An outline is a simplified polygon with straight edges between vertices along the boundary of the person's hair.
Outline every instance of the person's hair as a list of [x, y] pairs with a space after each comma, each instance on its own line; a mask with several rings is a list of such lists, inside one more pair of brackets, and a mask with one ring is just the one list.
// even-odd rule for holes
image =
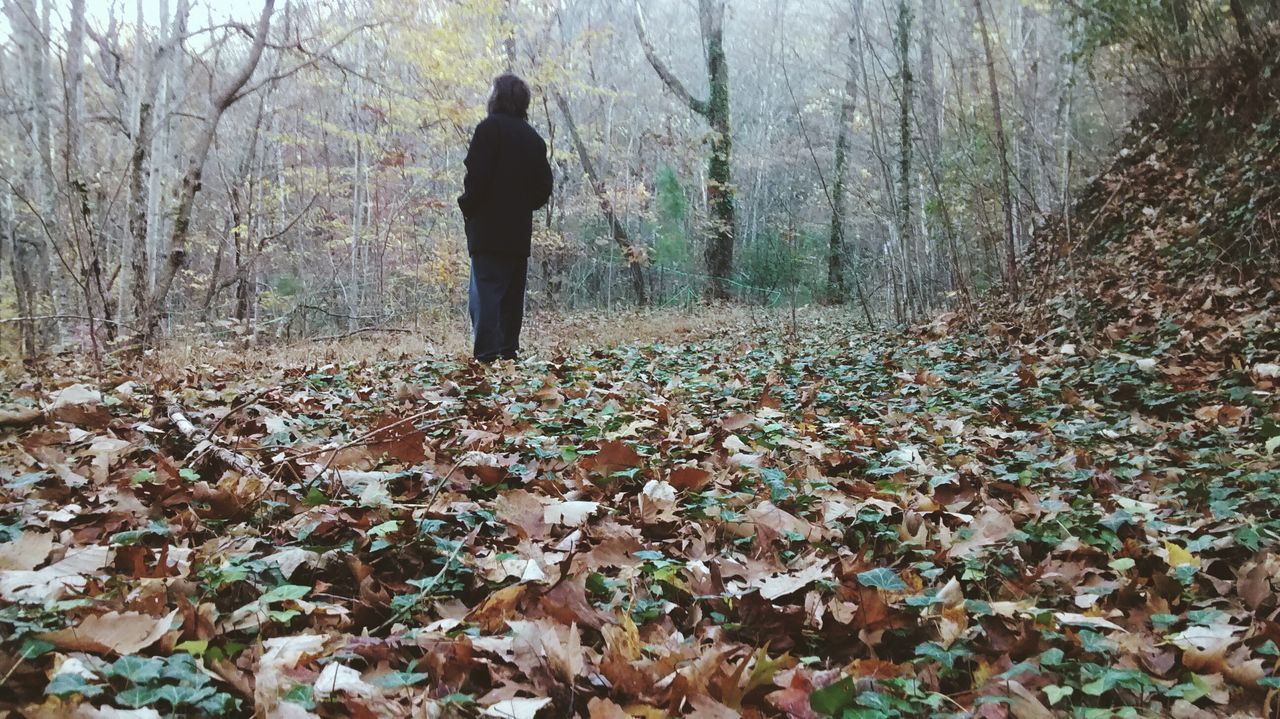
[[531, 92], [529, 86], [519, 77], [509, 72], [496, 78], [493, 83], [492, 92], [488, 101], [488, 112], [504, 114], [526, 119], [531, 99]]

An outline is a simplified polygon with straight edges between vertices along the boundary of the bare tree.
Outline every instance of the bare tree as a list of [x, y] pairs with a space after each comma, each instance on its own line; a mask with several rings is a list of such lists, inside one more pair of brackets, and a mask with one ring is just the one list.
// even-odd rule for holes
[[188, 157], [187, 168], [178, 189], [175, 202], [175, 215], [169, 239], [169, 254], [167, 264], [147, 302], [145, 315], [141, 326], [144, 340], [149, 340], [155, 332], [164, 304], [177, 273], [185, 265], [187, 258], [186, 248], [195, 198], [200, 189], [204, 165], [221, 119], [226, 110], [243, 97], [242, 91], [256, 70], [266, 44], [275, 0], [266, 0], [255, 29], [249, 54], [229, 81], [211, 97], [210, 107]]
[[835, 303], [842, 302], [845, 295], [844, 272], [844, 227], [847, 204], [846, 181], [851, 125], [855, 107], [857, 85], [855, 67], [857, 48], [855, 36], [851, 31], [848, 38], [849, 61], [846, 80], [840, 103], [837, 121], [832, 200], [827, 268], [827, 285], [828, 301]]
[[1010, 167], [998, 85], [990, 36], [988, 32], [982, 0], [973, 0], [979, 31], [982, 37], [993, 117], [994, 132], [1001, 177], [999, 185], [1004, 221], [1004, 228], [1006, 247], [1006, 280], [1013, 291], [1017, 292], [1018, 280], [1017, 237], [1015, 233], [1010, 185]]
[[566, 99], [558, 91], [553, 94], [577, 153], [581, 165], [600, 207], [610, 227], [612, 235], [628, 265], [637, 302], [642, 306], [648, 304], [648, 300], [642, 262], [644, 258], [644, 252], [633, 244], [615, 212], [606, 187], [596, 170], [588, 149], [579, 132]]
[[732, 143], [728, 68], [724, 45], [723, 28], [726, 0], [699, 0], [699, 18], [702, 37], [705, 46], [709, 94], [705, 101], [694, 97], [658, 56], [647, 36], [640, 4], [636, 3], [634, 16], [636, 28], [647, 59], [669, 90], [694, 112], [704, 117], [711, 128], [711, 151], [708, 163], [707, 196], [712, 212], [712, 235], [705, 254], [707, 270], [712, 280], [708, 290], [712, 299], [727, 299], [729, 295], [729, 280], [732, 273], [736, 229], [735, 206], [735, 190], [731, 175]]

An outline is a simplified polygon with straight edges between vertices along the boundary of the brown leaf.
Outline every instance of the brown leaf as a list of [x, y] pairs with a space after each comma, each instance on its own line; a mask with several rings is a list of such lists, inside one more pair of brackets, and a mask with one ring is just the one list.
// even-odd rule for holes
[[494, 509], [498, 519], [514, 529], [516, 535], [534, 539], [543, 539], [549, 534], [549, 526], [544, 520], [544, 505], [531, 493], [522, 489], [502, 493], [494, 502]]
[[18, 536], [17, 540], [0, 544], [0, 570], [31, 570], [40, 565], [53, 549], [54, 536], [50, 533], [41, 533], [26, 531]]
[[1260, 605], [1274, 594], [1271, 588], [1271, 577], [1280, 574], [1280, 562], [1268, 554], [1260, 560], [1251, 561], [1243, 566], [1237, 575], [1237, 590], [1241, 598], [1250, 609], [1257, 610]]
[[48, 415], [56, 421], [97, 430], [105, 429], [110, 424], [112, 417], [109, 409], [104, 405], [78, 404], [80, 405], [65, 405], [51, 410]]
[[413, 422], [396, 423], [406, 418], [389, 415], [378, 420], [371, 429], [379, 430], [385, 427], [391, 428], [379, 432], [374, 440], [368, 446], [374, 455], [385, 454], [407, 465], [416, 465], [425, 461], [427, 456], [424, 447], [426, 432], [414, 426]]
[[496, 591], [491, 594], [471, 611], [467, 616], [467, 620], [478, 624], [485, 633], [496, 633], [501, 631], [505, 628], [507, 620], [519, 615], [516, 606], [524, 594], [528, 585], [522, 584], [514, 584]]
[[683, 714], [686, 719], [740, 719], [741, 713], [705, 695], [695, 695], [689, 699], [694, 711]]
[[631, 716], [624, 711], [622, 707], [610, 700], [605, 698], [593, 697], [588, 703], [588, 707], [589, 719], [631, 719]]
[[951, 545], [948, 555], [951, 559], [959, 559], [971, 556], [981, 548], [1004, 540], [1015, 528], [1013, 521], [1008, 515], [991, 506], [983, 508], [968, 526], [973, 533], [968, 539], [962, 540]]
[[0, 408], [0, 429], [9, 428], [19, 428], [34, 424], [40, 421], [44, 418], [44, 413], [37, 409], [21, 408]]
[[801, 667], [790, 672], [790, 680], [785, 687], [766, 695], [766, 701], [776, 708], [786, 713], [788, 719], [818, 719], [818, 715], [812, 709], [810, 699], [814, 687], [807, 673]]
[[643, 463], [644, 458], [624, 442], [617, 440], [610, 440], [601, 443], [598, 453], [581, 459], [579, 465], [586, 471], [598, 474], [604, 477], [608, 477], [617, 472], [638, 467]]
[[591, 605], [586, 596], [585, 589], [586, 575], [580, 575], [573, 578], [568, 578], [558, 583], [555, 587], [539, 598], [539, 607], [544, 614], [563, 624], [577, 624], [599, 630], [604, 624], [612, 622], [612, 618]]
[[711, 473], [698, 467], [685, 465], [671, 471], [667, 479], [668, 483], [681, 491], [699, 491], [709, 483], [712, 477]]
[[104, 653], [114, 652], [120, 655], [134, 654], [156, 642], [170, 629], [171, 623], [179, 610], [175, 609], [167, 615], [159, 618], [134, 612], [114, 612], [89, 617], [75, 627], [39, 634], [39, 638], [65, 650]]

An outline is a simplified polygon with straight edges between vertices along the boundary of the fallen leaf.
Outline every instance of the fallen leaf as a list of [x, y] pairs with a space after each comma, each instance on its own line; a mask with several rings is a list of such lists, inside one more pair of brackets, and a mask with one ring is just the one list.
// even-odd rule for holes
[[64, 597], [70, 592], [82, 589], [86, 586], [85, 576], [98, 573], [110, 564], [113, 553], [108, 546], [95, 545], [69, 550], [63, 559], [47, 567], [36, 570], [14, 570], [0, 571], [0, 597], [12, 602], [29, 603], [40, 603]]
[[152, 645], [170, 630], [173, 618], [179, 613], [177, 608], [164, 617], [156, 617], [135, 612], [113, 612], [88, 617], [77, 626], [40, 634], [39, 638], [65, 650], [99, 653], [134, 654]]
[[326, 665], [312, 686], [316, 697], [322, 699], [327, 699], [338, 693], [344, 693], [364, 697], [371, 697], [380, 694], [381, 690], [377, 687], [364, 681], [358, 671], [336, 662]]
[[19, 535], [15, 541], [0, 544], [0, 570], [31, 570], [43, 563], [54, 547], [54, 538], [52, 534], [26, 531]]
[[543, 521], [549, 524], [556, 524], [571, 527], [582, 526], [593, 513], [599, 510], [601, 504], [593, 501], [559, 501], [548, 505], [544, 509]]
[[500, 719], [533, 719], [542, 708], [551, 703], [551, 698], [514, 698], [501, 701], [486, 708], [481, 712], [482, 716], [496, 717]]

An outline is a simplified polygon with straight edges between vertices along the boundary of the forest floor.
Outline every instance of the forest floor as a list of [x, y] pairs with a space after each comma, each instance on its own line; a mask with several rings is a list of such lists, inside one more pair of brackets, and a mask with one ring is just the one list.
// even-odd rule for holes
[[91, 381], [35, 377], [0, 390], [0, 406], [43, 408], [38, 423], [0, 432], [0, 711], [30, 716], [137, 716], [213, 714], [556, 717], [913, 716], [973, 713], [982, 716], [1256, 716], [1275, 694], [1280, 626], [1273, 621], [1280, 535], [1280, 431], [1274, 416], [1278, 366], [1261, 362], [1220, 371], [1194, 365], [1161, 343], [1100, 349], [1044, 337], [1024, 342], [999, 325], [902, 335], [853, 331], [845, 316], [810, 311], [792, 328], [727, 314], [721, 327], [693, 333], [661, 320], [650, 340], [559, 351], [485, 369], [446, 355], [376, 354], [341, 362], [277, 356], [230, 368], [213, 361]]

